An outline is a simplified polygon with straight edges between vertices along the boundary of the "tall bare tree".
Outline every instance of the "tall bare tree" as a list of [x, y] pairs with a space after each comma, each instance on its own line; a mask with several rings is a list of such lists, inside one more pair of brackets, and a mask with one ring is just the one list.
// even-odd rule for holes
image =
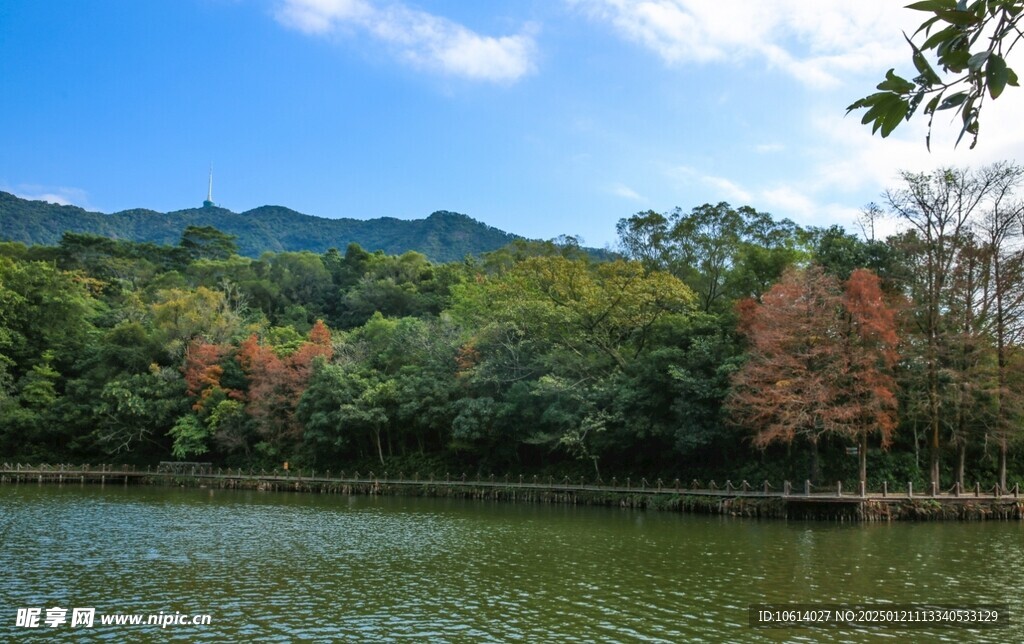
[[927, 399], [925, 411], [930, 452], [929, 479], [935, 487], [939, 485], [943, 422], [950, 417], [950, 398], [944, 390], [946, 379], [943, 369], [950, 357], [950, 334], [962, 334], [979, 326], [978, 312], [987, 305], [986, 298], [976, 296], [984, 280], [978, 277], [978, 267], [965, 253], [973, 253], [972, 228], [1005, 199], [1009, 186], [1014, 185], [1021, 170], [1012, 164], [997, 164], [976, 170], [944, 168], [931, 173], [901, 173], [902, 187], [886, 192], [887, 204], [896, 217], [909, 226], [909, 233], [903, 236], [905, 250], [913, 269], [905, 290], [912, 301], [912, 320], [921, 341], [917, 344], [925, 382], [923, 388]]
[[1001, 489], [1006, 490], [1008, 445], [1014, 433], [1014, 419], [1021, 413], [1021, 394], [1010, 389], [1008, 374], [1010, 345], [1019, 343], [1024, 327], [1024, 228], [1024, 204], [1016, 194], [1024, 179], [1024, 168], [1011, 164], [1002, 164], [994, 168], [998, 170], [990, 206], [977, 225], [980, 240], [986, 247], [987, 267], [985, 291], [989, 313], [989, 332], [994, 342], [996, 354], [995, 410], [991, 433], [999, 448], [999, 484]]

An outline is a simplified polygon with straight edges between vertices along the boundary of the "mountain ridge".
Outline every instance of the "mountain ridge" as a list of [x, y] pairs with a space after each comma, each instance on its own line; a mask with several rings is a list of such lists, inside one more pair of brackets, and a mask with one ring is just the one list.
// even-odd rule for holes
[[388, 254], [400, 254], [413, 249], [424, 254], [433, 262], [448, 262], [500, 248], [522, 237], [482, 223], [464, 214], [439, 209], [422, 219], [409, 220], [387, 217], [371, 219], [341, 218], [334, 219], [305, 214], [284, 206], [264, 205], [239, 213], [218, 206], [182, 209], [164, 213], [146, 208], [135, 208], [108, 214], [75, 206], [23, 199], [11, 193], [0, 191], [0, 239], [31, 244], [57, 245], [64, 232], [87, 233], [125, 240], [175, 245], [188, 225], [210, 226], [236, 236], [240, 254], [255, 257], [266, 251], [278, 252], [307, 250], [320, 253], [332, 247], [343, 250], [353, 241], [369, 251], [381, 250]]

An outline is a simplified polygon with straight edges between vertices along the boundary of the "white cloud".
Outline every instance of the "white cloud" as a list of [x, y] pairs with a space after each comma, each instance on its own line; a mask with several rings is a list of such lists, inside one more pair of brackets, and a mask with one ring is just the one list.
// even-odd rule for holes
[[79, 188], [46, 186], [26, 184], [22, 184], [15, 187], [0, 186], [0, 190], [6, 191], [22, 199], [37, 201], [43, 201], [59, 205], [72, 205], [86, 208], [90, 208], [87, 192]]
[[1006, 96], [999, 101], [987, 102], [981, 117], [982, 126], [978, 146], [973, 150], [969, 149], [970, 137], [966, 135], [957, 148], [954, 144], [960, 129], [959, 117], [952, 125], [948, 120], [953, 112], [941, 113], [934, 121], [930, 152], [925, 145], [927, 121], [919, 115], [902, 125], [886, 139], [874, 135], [852, 114], [845, 119], [836, 114], [818, 115], [812, 119], [811, 126], [820, 136], [829, 155], [819, 164], [819, 174], [837, 189], [850, 189], [866, 183], [891, 185], [901, 169], [916, 172], [928, 171], [944, 166], [977, 166], [1015, 157], [1024, 147], [1024, 130], [1019, 125], [1019, 98]]
[[[817, 112], [815, 107], [807, 108], [808, 143], [786, 146], [787, 156], [796, 156], [803, 171], [786, 176], [767, 179], [759, 185], [733, 178], [709, 175], [688, 167], [675, 168], [672, 173], [674, 178], [712, 188], [714, 197], [746, 204], [780, 217], [790, 217], [802, 225], [825, 226], [840, 224], [853, 233], [860, 232], [856, 221], [869, 201], [884, 203], [884, 190], [900, 187], [900, 171], [929, 172], [942, 167], [976, 167], [1004, 160], [1013, 160], [1024, 147], [1024, 129], [1019, 127], [1019, 104], [1008, 96], [987, 104], [982, 117], [982, 128], [978, 146], [971, 151], [967, 139], [954, 148], [959, 122], [935, 121], [930, 153], [924, 144], [927, 122], [919, 118], [904, 123], [885, 140], [874, 134], [854, 115], [844, 117], [834, 111]], [[880, 238], [896, 231], [895, 221], [882, 221], [875, 231]]]
[[63, 195], [50, 193], [31, 196], [22, 196], [23, 199], [37, 200], [59, 205], [75, 205]]
[[905, 58], [905, 43], [890, 37], [902, 28], [910, 29], [915, 16], [890, 0], [860, 0], [856, 2], [810, 2], [806, 0], [761, 0], [756, 2], [732, 0], [564, 0], [594, 20], [609, 24], [618, 34], [651, 50], [670, 65], [717, 62], [737, 63], [760, 58], [767, 67], [779, 69], [809, 86], [824, 88], [838, 85], [840, 75], [878, 70]]
[[645, 202], [648, 200], [626, 185], [621, 183], [615, 183], [608, 187], [608, 191], [612, 194], [625, 199], [641, 202]]
[[767, 206], [767, 210], [780, 210], [788, 214], [793, 215], [804, 221], [809, 220], [817, 214], [818, 207], [812, 199], [791, 185], [779, 185], [760, 192], [761, 199]]
[[750, 193], [743, 189], [735, 183], [723, 177], [709, 176], [700, 177], [704, 183], [716, 189], [729, 200], [739, 202], [748, 202], [752, 199]]
[[[841, 223], [850, 233], [859, 231], [856, 222], [864, 205], [871, 201], [884, 202], [883, 191], [899, 186], [899, 171], [928, 172], [944, 166], [975, 167], [1018, 156], [1024, 148], [1024, 129], [1019, 126], [1021, 97], [1008, 92], [997, 101], [986, 101], [978, 147], [971, 151], [969, 137], [954, 147], [960, 123], [952, 111], [936, 115], [930, 153], [924, 144], [928, 120], [919, 113], [884, 140], [859, 122], [863, 112], [844, 115], [845, 106], [871, 91], [886, 69], [894, 67], [905, 75], [913, 74], [907, 45], [900, 31], [912, 34], [924, 15], [887, 0], [834, 1], [772, 0], [563, 0], [581, 15], [608, 27], [614, 34], [653, 53], [669, 67], [711, 65], [773, 70], [792, 77], [815, 91], [797, 96], [750, 95], [750, 101], [761, 109], [786, 110], [798, 124], [782, 141], [776, 134], [750, 129], [758, 139], [742, 142], [752, 154], [766, 155], [785, 151], [784, 155], [764, 157], [760, 165], [744, 162], [732, 165], [715, 153], [693, 156], [689, 166], [676, 166], [678, 155], [664, 162], [672, 178], [688, 197], [750, 205], [804, 225], [825, 226]], [[893, 222], [886, 222], [876, 231], [879, 236], [893, 232]]]
[[781, 181], [765, 186], [746, 186], [729, 178], [704, 174], [690, 167], [682, 166], [669, 171], [670, 176], [686, 184], [695, 182], [711, 190], [704, 198], [710, 201], [724, 200], [734, 205], [749, 205], [759, 210], [768, 212], [777, 218], [790, 218], [802, 225], [826, 227], [838, 223], [851, 232], [857, 231], [856, 224], [862, 208], [831, 200], [831, 195], [821, 182], [814, 178], [801, 177], [788, 181]]
[[470, 79], [497, 82], [514, 82], [535, 69], [536, 49], [533, 26], [527, 25], [520, 34], [497, 37], [481, 35], [456, 22], [396, 3], [383, 7], [366, 0], [282, 0], [274, 16], [283, 25], [310, 35], [330, 36], [347, 32], [360, 31], [393, 48], [400, 57], [419, 68]]
[[280, 23], [308, 34], [324, 35], [333, 32], [338, 25], [346, 22], [364, 20], [373, 14], [373, 7], [363, 0], [287, 0], [277, 9], [275, 16]]
[[670, 170], [669, 175], [685, 182], [695, 179], [700, 183], [712, 189], [717, 198], [742, 204], [750, 203], [752, 199], [752, 194], [731, 180], [723, 177], [705, 174], [686, 166], [680, 166]]

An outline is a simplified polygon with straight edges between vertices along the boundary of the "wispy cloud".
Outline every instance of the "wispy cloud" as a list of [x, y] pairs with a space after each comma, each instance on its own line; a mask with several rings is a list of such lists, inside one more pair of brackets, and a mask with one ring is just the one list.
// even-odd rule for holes
[[669, 170], [668, 174], [672, 178], [685, 182], [696, 181], [712, 189], [716, 198], [741, 204], [750, 204], [753, 198], [752, 194], [728, 178], [706, 174], [687, 166], [679, 166]]
[[905, 57], [905, 45], [888, 37], [908, 21], [907, 12], [890, 0], [860, 0], [856, 2], [809, 2], [805, 0], [763, 0], [756, 2], [726, 0], [564, 0], [591, 19], [608, 24], [622, 37], [649, 49], [670, 65], [717, 62], [734, 63], [760, 58], [766, 67], [780, 70], [809, 86], [825, 88], [839, 84], [839, 75], [882, 69], [890, 62]]
[[781, 185], [763, 190], [760, 194], [761, 199], [767, 206], [768, 210], [780, 210], [804, 221], [813, 220], [816, 216], [820, 216], [820, 206], [810, 197], [802, 192], [792, 185]]
[[397, 3], [382, 6], [368, 0], [281, 0], [275, 13], [277, 21], [287, 27], [315, 36], [331, 36], [361, 32], [393, 49], [400, 58], [420, 69], [475, 80], [495, 82], [514, 82], [536, 69], [535, 27], [527, 24], [519, 34], [498, 37], [482, 35], [454, 21]]
[[645, 202], [648, 200], [626, 185], [621, 183], [614, 183], [608, 187], [608, 192], [616, 196], [626, 199], [639, 202]]
[[13, 187], [0, 185], [0, 190], [13, 194], [22, 199], [47, 202], [60, 205], [72, 205], [90, 209], [88, 193], [84, 190], [78, 188], [66, 187], [45, 186], [32, 184], [21, 184]]
[[819, 180], [808, 181], [802, 177], [760, 186], [749, 186], [725, 177], [709, 175], [687, 166], [681, 166], [668, 170], [669, 176], [687, 186], [698, 185], [710, 190], [706, 193], [709, 201], [723, 200], [735, 205], [748, 205], [778, 217], [790, 218], [803, 225], [826, 226], [839, 223], [851, 230], [861, 210], [830, 201]]
[[[886, 140], [874, 135], [853, 116], [844, 118], [841, 113], [817, 113], [809, 107], [806, 119], [812, 143], [786, 148], [787, 154], [797, 158], [802, 171], [790, 176], [777, 176], [760, 183], [735, 178], [711, 175], [690, 167], [674, 167], [668, 171], [672, 178], [688, 186], [698, 185], [711, 189], [710, 198], [746, 204], [781, 217], [788, 217], [804, 225], [826, 226], [839, 223], [851, 232], [859, 230], [855, 222], [868, 201], [884, 202], [884, 190], [899, 187], [901, 171], [930, 172], [942, 167], [982, 165], [1013, 158], [1024, 145], [1024, 131], [1017, 127], [1019, 106], [1010, 100], [986, 105], [981, 140], [976, 150], [968, 150], [964, 143], [958, 149], [953, 146], [959, 128], [936, 120], [931, 153], [924, 146], [926, 123], [918, 119], [905, 123]], [[880, 236], [895, 231], [895, 222], [884, 222], [876, 232]]]

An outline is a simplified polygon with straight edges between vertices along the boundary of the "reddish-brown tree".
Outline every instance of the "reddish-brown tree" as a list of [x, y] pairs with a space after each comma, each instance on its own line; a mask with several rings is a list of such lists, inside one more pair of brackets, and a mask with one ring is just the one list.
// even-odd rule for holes
[[219, 364], [228, 349], [222, 345], [206, 343], [200, 340], [194, 340], [186, 347], [185, 360], [183, 371], [188, 395], [196, 400], [193, 405], [193, 409], [200, 412], [204, 410], [205, 404], [214, 391], [221, 389], [220, 379], [223, 374], [223, 369]]
[[294, 427], [291, 422], [290, 403], [297, 384], [292, 381], [292, 374], [270, 346], [260, 345], [258, 337], [254, 334], [241, 343], [236, 358], [241, 365], [249, 380], [246, 409], [255, 422], [256, 431], [269, 448], [279, 449], [286, 438], [293, 434]]
[[836, 384], [840, 386], [837, 411], [841, 412], [848, 424], [845, 433], [856, 438], [859, 446], [859, 472], [861, 481], [866, 481], [866, 456], [868, 435], [879, 433], [882, 447], [886, 448], [890, 445], [897, 422], [896, 380], [892, 371], [897, 359], [896, 345], [898, 341], [895, 310], [886, 302], [882, 292], [879, 278], [871, 271], [859, 269], [852, 273], [846, 284], [842, 302], [847, 323], [845, 331], [845, 378]]
[[739, 327], [750, 341], [747, 364], [736, 374], [727, 403], [734, 421], [755, 431], [754, 445], [762, 448], [774, 442], [790, 443], [797, 439], [808, 440], [813, 451], [811, 478], [817, 478], [817, 444], [824, 434], [834, 434], [857, 439], [861, 447], [861, 476], [865, 476], [866, 437], [873, 432], [881, 433], [883, 447], [889, 444], [895, 424], [895, 385], [891, 375], [896, 340], [894, 312], [884, 303], [877, 277], [868, 271], [855, 271], [844, 292], [837, 281], [815, 266], [804, 270], [790, 270], [759, 302], [744, 302], [739, 308]]
[[840, 307], [840, 292], [835, 280], [818, 269], [791, 270], [757, 302], [740, 305], [741, 325], [750, 344], [747, 363], [735, 376], [727, 403], [734, 421], [743, 426], [754, 430], [754, 445], [762, 448], [774, 442], [792, 443], [796, 439], [809, 441], [812, 449], [811, 479], [818, 479], [817, 447], [820, 437], [830, 430], [830, 415], [838, 353], [836, 324]]
[[[308, 340], [295, 351], [287, 360], [287, 364], [295, 373], [295, 380], [300, 383], [303, 391], [311, 375], [313, 363], [316, 358], [321, 358], [325, 360], [330, 360], [333, 354], [330, 330], [321, 320], [317, 320], [307, 336]], [[293, 403], [297, 404], [302, 391], [298, 391]]]
[[317, 357], [328, 360], [332, 357], [331, 335], [329, 330], [323, 322], [318, 320], [308, 336], [308, 341], [288, 356], [279, 357], [272, 347], [260, 344], [255, 333], [240, 344], [237, 358], [249, 379], [249, 386], [246, 409], [256, 422], [257, 431], [270, 448], [280, 452], [288, 442], [299, 438], [300, 427], [294, 418], [294, 410], [307, 385], [312, 372], [312, 364]]

